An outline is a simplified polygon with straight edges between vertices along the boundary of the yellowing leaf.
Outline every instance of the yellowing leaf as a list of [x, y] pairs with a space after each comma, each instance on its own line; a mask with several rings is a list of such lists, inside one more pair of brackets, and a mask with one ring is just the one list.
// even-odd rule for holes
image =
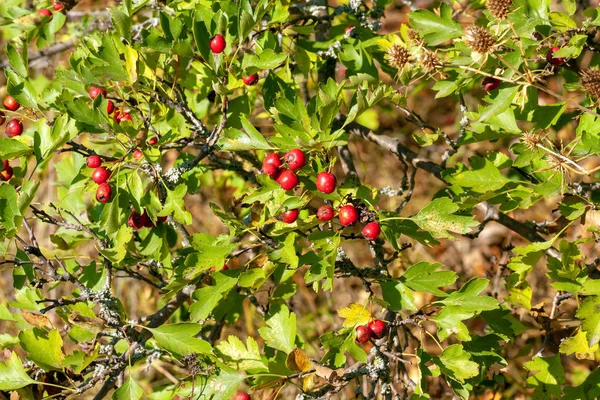
[[311, 363], [304, 351], [296, 347], [292, 352], [289, 353], [286, 360], [286, 364], [287, 368], [295, 372], [305, 372], [311, 370]]
[[353, 326], [366, 324], [371, 318], [370, 312], [365, 309], [365, 307], [357, 303], [352, 303], [349, 307], [338, 310], [338, 315], [345, 319], [342, 327], [353, 327]]

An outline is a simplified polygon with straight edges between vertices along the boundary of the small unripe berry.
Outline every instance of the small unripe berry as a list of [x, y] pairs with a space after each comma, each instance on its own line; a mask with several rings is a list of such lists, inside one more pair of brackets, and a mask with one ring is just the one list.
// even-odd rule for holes
[[356, 331], [357, 335], [356, 340], [364, 344], [370, 340], [372, 336], [372, 333], [370, 329], [365, 325], [361, 325], [356, 327]]
[[306, 157], [303, 151], [299, 149], [293, 149], [286, 153], [284, 157], [284, 161], [286, 162], [291, 170], [296, 170], [302, 168], [306, 163]]
[[110, 171], [104, 167], [98, 167], [93, 171], [92, 175], [92, 179], [95, 183], [100, 184], [104, 183], [105, 182], [109, 179], [110, 175]]
[[377, 222], [373, 221], [365, 225], [363, 229], [362, 228], [362, 233], [363, 235], [367, 240], [372, 241], [376, 240], [379, 235], [381, 231], [379, 224]]
[[235, 400], [251, 400], [251, 399], [250, 395], [244, 392], [238, 392], [234, 398], [232, 399]]
[[283, 222], [289, 224], [294, 223], [297, 219], [299, 214], [299, 210], [297, 209], [293, 209], [283, 212], [279, 217], [279, 219]]
[[242, 78], [242, 82], [243, 81], [245, 85], [250, 86], [254, 85], [258, 82], [259, 78], [258, 74], [256, 73], [253, 74]]
[[115, 108], [113, 101], [109, 100], [108, 99], [107, 106], [107, 114], [112, 114], [114, 112]]
[[368, 328], [371, 330], [372, 336], [378, 339], [380, 339], [384, 337], [387, 333], [387, 327], [384, 321], [379, 320], [375, 319], [368, 324]]
[[224, 38], [221, 34], [217, 34], [211, 39], [210, 44], [211, 51], [217, 54], [222, 52], [225, 48], [226, 47], [226, 43]]
[[331, 206], [327, 205], [322, 205], [324, 206], [319, 207], [317, 211], [317, 217], [320, 221], [324, 222], [329, 221], [334, 218], [335, 212], [334, 214], [334, 210]]
[[4, 100], [4, 107], [8, 110], [13, 111], [17, 111], [20, 107], [20, 103], [13, 97], [9, 95]]
[[357, 222], [358, 218], [358, 213], [356, 209], [353, 205], [349, 204], [342, 207], [339, 211], [338, 215], [341, 225], [346, 226], [351, 225]]
[[277, 181], [284, 190], [291, 190], [295, 188], [298, 184], [299, 180], [297, 176], [293, 171], [289, 170], [283, 170], [277, 179]]
[[547, 52], [546, 57], [547, 62], [548, 62], [553, 65], [556, 66], [560, 65], [564, 63], [564, 58], [556, 57], [558, 58], [553, 57], [553, 53], [557, 52], [561, 48], [556, 46], [554, 47], [553, 47]]
[[87, 162], [87, 167], [92, 168], [96, 168], [100, 167], [102, 163], [101, 158], [97, 155], [90, 155], [87, 159], [86, 164]]
[[128, 225], [133, 228], [137, 230], [140, 229], [146, 225], [149, 219], [145, 213], [144, 214], [140, 214], [135, 211], [132, 211], [129, 216], [128, 219]]
[[492, 77], [485, 77], [482, 82], [482, 85], [487, 92], [490, 92], [497, 89], [500, 85], [501, 81], [497, 79]]
[[156, 144], [158, 141], [158, 137], [154, 136], [149, 139], [148, 140], [148, 145], [152, 146], [156, 145]]
[[96, 99], [101, 93], [103, 97], [106, 97], [107, 92], [104, 89], [92, 86], [89, 91], [89, 94], [92, 99]]
[[141, 150], [140, 149], [136, 149], [133, 153], [133, 159], [137, 161], [141, 160], [143, 158], [143, 154]]
[[10, 121], [9, 121], [7, 125], [5, 130], [7, 135], [12, 138], [12, 137], [19, 136], [23, 133], [23, 126], [21, 122], [18, 120], [14, 119]]
[[324, 171], [318, 174], [316, 178], [316, 188], [323, 193], [329, 194], [335, 191], [336, 185], [336, 178], [333, 174]]
[[49, 17], [53, 14], [52, 13], [50, 10], [46, 8], [42, 8], [42, 9], [37, 10], [37, 14], [41, 15], [45, 17]]
[[110, 185], [106, 182], [104, 182], [99, 185], [97, 189], [96, 196], [97, 201], [101, 202], [102, 203], [106, 203], [111, 200], [112, 194], [112, 189]]

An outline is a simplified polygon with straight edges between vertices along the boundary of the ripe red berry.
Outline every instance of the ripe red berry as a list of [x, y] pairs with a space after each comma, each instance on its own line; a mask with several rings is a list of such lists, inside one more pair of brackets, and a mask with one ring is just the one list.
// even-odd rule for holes
[[370, 340], [372, 336], [372, 333], [370, 329], [365, 325], [361, 325], [356, 327], [357, 338], [356, 336], [356, 338], [359, 342], [364, 344]]
[[306, 157], [304, 152], [299, 149], [293, 149], [286, 153], [284, 157], [284, 160], [288, 165], [291, 170], [296, 170], [302, 168], [306, 163]]
[[148, 145], [153, 146], [158, 142], [158, 137], [155, 136], [151, 137], [148, 141]]
[[102, 203], [107, 203], [111, 198], [112, 194], [112, 190], [111, 185], [106, 182], [104, 182], [99, 185], [97, 189], [96, 196], [97, 201], [101, 202]]
[[279, 217], [280, 220], [285, 223], [289, 224], [294, 223], [297, 219], [299, 214], [299, 210], [297, 209], [292, 209], [290, 210], [284, 211]]
[[282, 166], [282, 163], [280, 158], [278, 154], [274, 153], [273, 153], [266, 156], [263, 161], [263, 165], [270, 164], [274, 165], [278, 168]]
[[376, 240], [379, 235], [381, 231], [379, 224], [377, 222], [373, 221], [365, 225], [362, 231], [363, 236], [368, 240], [372, 241]]
[[10, 121], [9, 121], [6, 127], [6, 134], [10, 137], [20, 136], [23, 132], [23, 126], [21, 122], [18, 120], [14, 119]]
[[330, 220], [334, 218], [334, 210], [331, 206], [327, 205], [322, 205], [324, 206], [319, 207], [317, 211], [317, 217], [320, 221], [325, 222]]
[[12, 111], [16, 111], [20, 108], [20, 104], [16, 99], [9, 95], [4, 100], [4, 107], [8, 110]]
[[129, 216], [128, 219], [128, 225], [133, 228], [137, 230], [140, 229], [145, 226], [149, 220], [149, 219], [145, 213], [144, 214], [140, 214], [135, 211], [132, 211]]
[[131, 121], [132, 119], [131, 115], [127, 112], [122, 112], [118, 109], [117, 108], [114, 112], [113, 118], [116, 123], [119, 124], [123, 121]]
[[482, 85], [487, 92], [489, 92], [495, 90], [499, 87], [501, 82], [497, 79], [492, 77], [485, 77], [482, 82]]
[[342, 207], [339, 211], [338, 215], [340, 222], [343, 226], [353, 225], [358, 219], [358, 213], [356, 209], [353, 205], [349, 204]]
[[369, 328], [371, 332], [373, 337], [380, 339], [384, 337], [387, 333], [387, 327], [384, 321], [379, 320], [375, 319], [368, 324], [368, 328]]
[[1, 110], [0, 112], [0, 125], [3, 125], [6, 121], [5, 115]]
[[92, 86], [89, 91], [89, 94], [92, 99], [96, 99], [101, 93], [103, 96], [104, 97], [106, 97], [107, 92], [104, 89]]
[[12, 178], [13, 174], [13, 168], [7, 163], [9, 162], [5, 160], [3, 163], [3, 168], [1, 172], [0, 170], [0, 178], [4, 181], [8, 181]]
[[243, 81], [245, 85], [250, 86], [254, 85], [258, 82], [259, 78], [258, 74], [256, 73], [253, 74], [242, 78], [242, 82]]
[[210, 47], [212, 51], [213, 52], [217, 54], [222, 52], [225, 48], [226, 47], [226, 43], [224, 37], [220, 34], [216, 34], [210, 41]]
[[53, 0], [52, 4], [55, 11], [59, 11], [63, 9], [64, 7], [65, 6], [61, 3], [55, 0]]
[[108, 100], [107, 105], [107, 114], [112, 114], [114, 112], [115, 108], [114, 103], [110, 100]]
[[332, 193], [336, 187], [336, 178], [333, 174], [324, 171], [318, 174], [316, 178], [316, 188], [323, 193], [328, 194]]
[[53, 14], [52, 13], [49, 9], [45, 8], [43, 8], [38, 10], [37, 9], [37, 14], [47, 17], [49, 17]]
[[244, 392], [238, 392], [234, 398], [232, 399], [235, 400], [251, 400], [251, 399], [250, 395]]
[[157, 217], [157, 224], [161, 224], [165, 222], [166, 222], [168, 217], [166, 216], [160, 216], [162, 217]]
[[554, 46], [547, 52], [546, 57], [547, 62], [548, 62], [553, 65], [556, 66], [563, 64], [565, 60], [562, 58], [556, 57], [558, 58], [553, 57], [553, 53], [557, 52], [560, 48], [561, 47]]
[[133, 153], [133, 159], [137, 161], [140, 161], [138, 160], [142, 159], [143, 155], [142, 151], [140, 149], [136, 149]]
[[264, 164], [262, 168], [262, 172], [266, 174], [272, 179], [277, 180], [280, 171], [279, 168], [272, 164]]
[[96, 168], [100, 167], [102, 162], [100, 157], [97, 155], [90, 155], [87, 159], [86, 164], [87, 162], [87, 167], [92, 168]]
[[98, 167], [93, 171], [92, 175], [92, 179], [95, 183], [100, 184], [104, 183], [108, 180], [110, 176], [110, 172], [107, 168], [103, 167]]
[[289, 170], [283, 170], [277, 179], [277, 181], [284, 190], [291, 190], [295, 188], [298, 184], [299, 180], [297, 176], [293, 171]]

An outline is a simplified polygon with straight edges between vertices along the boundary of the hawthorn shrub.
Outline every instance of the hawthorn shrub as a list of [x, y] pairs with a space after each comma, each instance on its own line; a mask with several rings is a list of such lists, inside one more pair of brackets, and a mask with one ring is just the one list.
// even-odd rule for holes
[[[3, 270], [0, 398], [174, 399], [479, 398], [593, 399], [599, 397], [600, 293], [597, 220], [600, 125], [599, 11], [584, 1], [502, 0], [436, 3], [420, 10], [412, 2], [370, 1], [328, 2], [168, 0], [123, 1], [106, 9], [89, 10], [75, 0], [61, 2], [4, 0], [0, 6], [6, 50], [0, 62], [7, 80], [1, 118], [7, 132], [0, 140], [0, 232]], [[460, 260], [483, 261], [484, 268]]]

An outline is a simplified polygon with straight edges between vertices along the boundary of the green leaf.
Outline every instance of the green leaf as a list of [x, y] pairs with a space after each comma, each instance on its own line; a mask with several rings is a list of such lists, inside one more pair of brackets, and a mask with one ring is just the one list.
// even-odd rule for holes
[[383, 298], [388, 304], [390, 309], [399, 312], [403, 310], [417, 310], [418, 308], [415, 302], [413, 293], [401, 282], [390, 281], [380, 282]]
[[25, 155], [31, 152], [32, 150], [30, 147], [17, 140], [9, 138], [0, 138], [0, 159], [11, 159]]
[[206, 319], [218, 304], [220, 300], [224, 297], [225, 293], [231, 290], [237, 283], [238, 279], [228, 276], [221, 272], [217, 272], [212, 275], [215, 282], [213, 286], [204, 287], [199, 289], [194, 292], [193, 297], [196, 301], [190, 308], [190, 319], [195, 322]]
[[456, 281], [457, 277], [456, 273], [452, 271], [439, 271], [439, 269], [443, 267], [441, 264], [435, 263], [420, 262], [408, 268], [400, 278], [409, 288], [415, 291], [432, 293], [439, 297], [445, 297], [447, 294], [438, 288], [451, 285]]
[[7, 237], [11, 237], [16, 234], [21, 225], [22, 215], [19, 209], [17, 195], [15, 188], [8, 184], [0, 184], [0, 238]]
[[525, 369], [531, 372], [530, 376], [527, 379], [528, 386], [535, 387], [533, 398], [546, 398], [559, 397], [561, 393], [561, 385], [564, 385], [566, 381], [559, 354], [549, 357], [536, 357], [524, 364]]
[[217, 237], [201, 233], [197, 233], [192, 238], [192, 247], [197, 251], [188, 255], [185, 265], [189, 267], [184, 274], [185, 278], [192, 281], [204, 271], [213, 267], [220, 268], [224, 264], [226, 259], [237, 246], [237, 244], [231, 242], [231, 238], [226, 235], [221, 235]]
[[480, 293], [488, 286], [489, 280], [481, 278], [472, 278], [459, 290], [452, 293], [447, 297], [439, 302], [448, 306], [458, 306], [468, 312], [474, 312], [478, 313], [483, 311], [496, 309], [498, 306], [498, 302], [495, 298], [487, 296], [479, 296]]
[[459, 206], [453, 203], [451, 199], [445, 197], [435, 199], [425, 207], [415, 216], [410, 219], [422, 229], [431, 233], [434, 238], [447, 238], [452, 240], [456, 239], [448, 232], [454, 232], [464, 234], [470, 232], [471, 228], [478, 225], [478, 222], [471, 216], [454, 215], [459, 210]]
[[476, 313], [466, 311], [461, 307], [453, 306], [449, 306], [444, 308], [432, 319], [439, 328], [437, 334], [440, 340], [443, 341], [453, 334], [455, 334], [458, 339], [462, 341], [467, 341], [471, 340], [468, 328], [462, 321], [472, 318]]
[[38, 108], [38, 94], [29, 79], [20, 76], [10, 69], [6, 69], [5, 73], [8, 79], [8, 93], [16, 99], [21, 105], [37, 110]]
[[577, 359], [579, 360], [584, 359], [595, 360], [595, 353], [599, 350], [599, 346], [600, 345], [596, 344], [590, 347], [587, 338], [586, 332], [582, 330], [578, 330], [576, 335], [568, 338], [561, 342], [559, 349], [561, 353], [568, 355], [575, 353]]
[[294, 270], [298, 268], [299, 264], [299, 259], [296, 253], [295, 245], [296, 235], [295, 233], [290, 233], [282, 243], [280, 243], [280, 247], [274, 251], [269, 254], [271, 259], [279, 262], [289, 266], [289, 268]]
[[57, 329], [52, 330], [47, 333], [36, 328], [32, 330], [26, 330], [19, 333], [20, 346], [29, 353], [27, 358], [42, 368], [47, 371], [56, 370], [60, 371], [63, 370], [62, 362], [65, 356], [62, 349], [63, 344], [62, 337]]
[[459, 186], [469, 188], [478, 193], [485, 193], [489, 191], [495, 191], [501, 188], [510, 181], [510, 180], [502, 175], [499, 170], [491, 161], [486, 158], [476, 156], [469, 159], [471, 169], [457, 172], [452, 174], [448, 174], [448, 182], [459, 185]]
[[178, 323], [180, 324], [165, 325], [155, 328], [144, 327], [152, 333], [154, 338], [159, 346], [179, 357], [192, 353], [207, 354], [212, 354], [212, 349], [209, 343], [196, 337], [202, 327], [200, 324], [188, 323]]
[[261, 71], [275, 68], [282, 64], [287, 59], [287, 54], [281, 52], [277, 53], [271, 49], [267, 49], [257, 55], [253, 53], [246, 53], [242, 61], [242, 69], [246, 74], [250, 74]]
[[[23, 58], [19, 53], [15, 47], [9, 42], [6, 48], [6, 54], [10, 64], [14, 71], [22, 77], [27, 79], [28, 73], [26, 64]], [[26, 53], [26, 50], [23, 51]]]
[[114, 400], [137, 400], [141, 399], [144, 393], [143, 389], [130, 377], [122, 386], [113, 393], [112, 398]]
[[3, 363], [0, 363], [0, 390], [9, 391], [19, 389], [31, 384], [36, 383], [36, 381], [29, 377], [26, 372], [20, 359], [15, 352], [11, 352], [11, 357]]
[[511, 87], [503, 88], [496, 91], [497, 92], [493, 98], [486, 98], [490, 105], [481, 113], [479, 117], [478, 122], [482, 122], [486, 121], [491, 117], [499, 114], [503, 112], [508, 109], [520, 88], [520, 86], [513, 86]]
[[429, 45], [434, 46], [441, 44], [446, 41], [455, 38], [463, 36], [463, 31], [459, 23], [452, 19], [452, 10], [450, 6], [442, 2], [440, 9], [440, 14], [437, 15], [430, 11], [423, 9], [417, 10], [409, 14], [409, 24], [418, 31], [420, 35]]
[[275, 304], [271, 306], [271, 311], [270, 315], [266, 321], [267, 326], [259, 329], [259, 333], [269, 347], [280, 350], [288, 354], [295, 348], [296, 332], [296, 315], [292, 312], [290, 312], [286, 305]]
[[192, 224], [192, 217], [190, 213], [184, 209], [185, 206], [184, 197], [187, 193], [187, 186], [184, 184], [180, 184], [173, 190], [167, 190], [167, 197], [163, 209], [157, 216], [167, 216], [173, 213], [173, 218], [178, 222], [187, 225]]
[[433, 359], [444, 375], [451, 377], [459, 382], [464, 383], [465, 379], [471, 378], [477, 375], [479, 371], [479, 367], [476, 362], [470, 361], [471, 357], [471, 354], [465, 351], [462, 345], [458, 344], [454, 344], [445, 348], [440, 356]]
[[586, 298], [580, 306], [576, 313], [576, 317], [582, 320], [582, 330], [587, 333], [588, 343], [590, 347], [594, 346], [600, 342], [600, 296], [592, 296], [587, 298]]
[[268, 368], [263, 361], [261, 357], [258, 345], [254, 338], [250, 337], [246, 337], [246, 347], [238, 337], [230, 335], [227, 341], [221, 341], [217, 348], [220, 353], [222, 353], [225, 358], [233, 368], [241, 371], [245, 370], [268, 371]]
[[235, 370], [225, 367], [219, 369], [218, 374], [214, 374], [209, 377], [202, 375], [198, 376], [194, 382], [186, 381], [179, 384], [177, 393], [180, 398], [203, 400], [229, 400], [233, 398], [234, 394], [246, 377], [238, 373]]
[[259, 131], [249, 122], [245, 116], [241, 116], [240, 119], [245, 132], [239, 130], [234, 128], [230, 128], [226, 129], [225, 134], [220, 140], [219, 143], [221, 150], [238, 151], [243, 150], [269, 150], [273, 148], [265, 139]]

